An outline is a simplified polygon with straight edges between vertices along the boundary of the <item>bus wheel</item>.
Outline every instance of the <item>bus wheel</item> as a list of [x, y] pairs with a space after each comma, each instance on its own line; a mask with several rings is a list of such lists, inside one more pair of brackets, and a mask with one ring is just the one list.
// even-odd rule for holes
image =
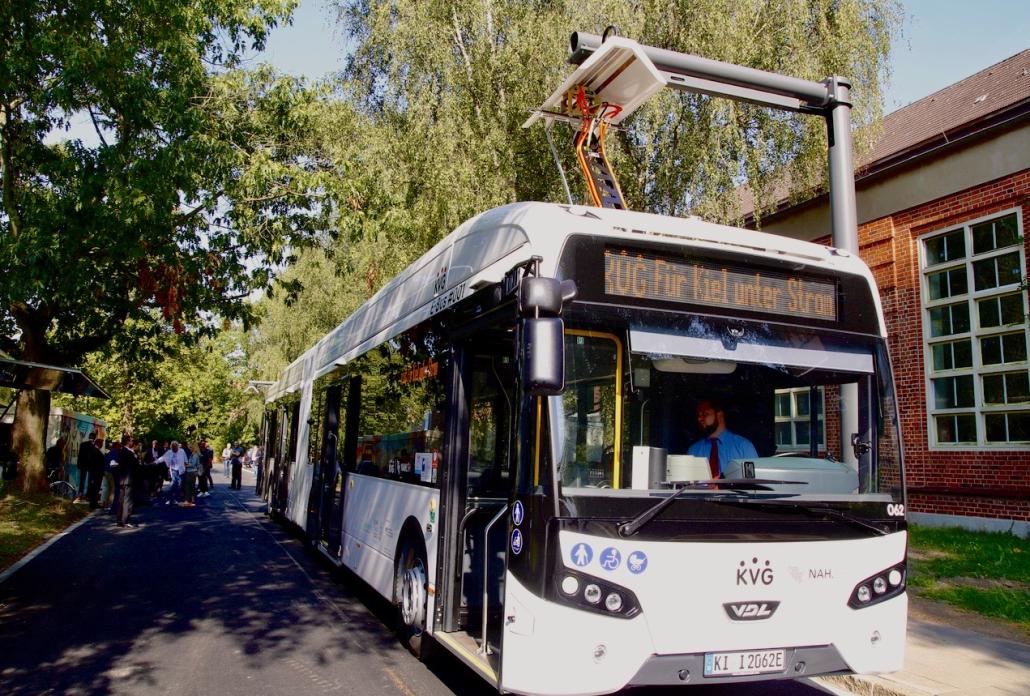
[[394, 601], [397, 611], [397, 632], [401, 641], [414, 656], [422, 658], [424, 654], [427, 601], [428, 574], [425, 550], [409, 537], [402, 541], [395, 566]]

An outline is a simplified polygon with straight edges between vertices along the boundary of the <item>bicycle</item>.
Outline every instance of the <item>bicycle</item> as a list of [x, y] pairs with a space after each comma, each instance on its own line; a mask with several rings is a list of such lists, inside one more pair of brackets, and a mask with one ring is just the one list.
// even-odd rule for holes
[[49, 489], [53, 495], [63, 498], [70, 501], [75, 499], [78, 490], [69, 482], [61, 478], [61, 473], [60, 469], [54, 469], [48, 472], [47, 477]]

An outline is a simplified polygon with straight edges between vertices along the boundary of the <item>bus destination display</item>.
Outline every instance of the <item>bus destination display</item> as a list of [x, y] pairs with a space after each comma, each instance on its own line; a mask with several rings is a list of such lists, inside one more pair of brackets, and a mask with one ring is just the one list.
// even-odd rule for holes
[[705, 305], [832, 321], [838, 320], [836, 284], [792, 275], [748, 270], [705, 261], [674, 260], [626, 250], [607, 248], [605, 252], [605, 294], [644, 299]]

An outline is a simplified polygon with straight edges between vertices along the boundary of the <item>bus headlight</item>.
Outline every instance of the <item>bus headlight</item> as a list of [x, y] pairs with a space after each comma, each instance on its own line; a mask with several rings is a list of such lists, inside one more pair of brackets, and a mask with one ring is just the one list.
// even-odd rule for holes
[[619, 612], [624, 604], [622, 598], [617, 592], [612, 592], [607, 595], [605, 599], [605, 607], [612, 612]]
[[567, 595], [572, 596], [578, 593], [580, 582], [575, 576], [569, 575], [565, 575], [562, 580], [561, 587], [562, 591]]
[[596, 604], [601, 600], [602, 592], [598, 585], [591, 583], [586, 586], [583, 595], [587, 602], [592, 604]]
[[632, 618], [641, 612], [639, 603], [634, 593], [626, 588], [606, 580], [564, 567], [553, 575], [554, 579], [550, 585], [549, 598], [560, 603], [614, 618]]
[[873, 605], [902, 594], [906, 588], [906, 563], [900, 563], [862, 580], [855, 587], [847, 604], [852, 608], [857, 609]]

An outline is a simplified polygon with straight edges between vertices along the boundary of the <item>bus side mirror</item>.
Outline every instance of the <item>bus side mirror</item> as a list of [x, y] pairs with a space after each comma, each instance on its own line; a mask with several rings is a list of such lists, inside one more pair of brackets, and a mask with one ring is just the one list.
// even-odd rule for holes
[[556, 317], [522, 319], [520, 332], [522, 339], [523, 369], [523, 381], [527, 393], [533, 396], [544, 396], [560, 394], [564, 391], [564, 334], [563, 319]]
[[564, 303], [572, 300], [576, 294], [576, 286], [573, 280], [560, 281], [553, 278], [529, 277], [522, 280], [519, 296], [520, 329], [524, 387], [531, 396], [543, 396], [561, 394], [564, 390], [564, 324], [560, 317]]

